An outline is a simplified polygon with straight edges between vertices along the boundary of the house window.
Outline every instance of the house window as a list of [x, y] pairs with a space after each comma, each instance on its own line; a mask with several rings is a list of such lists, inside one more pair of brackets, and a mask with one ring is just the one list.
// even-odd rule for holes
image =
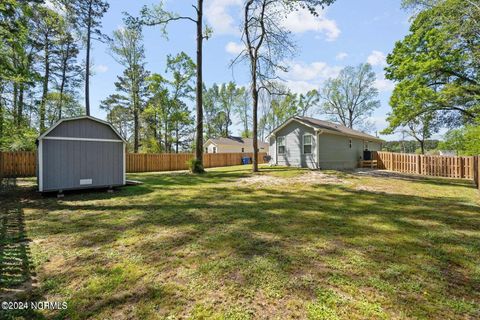
[[352, 139], [349, 139], [349, 147], [351, 150], [352, 146]]
[[303, 153], [306, 154], [311, 154], [312, 152], [312, 135], [304, 135], [303, 138]]
[[244, 153], [244, 148], [243, 149], [242, 147], [241, 152]]
[[213, 147], [213, 153], [217, 153], [217, 148], [215, 147]]
[[205, 148], [205, 153], [208, 153], [208, 148], [209, 147]]
[[285, 154], [285, 149], [286, 151], [285, 144], [285, 137], [279, 137], [277, 138], [278, 152], [280, 154]]

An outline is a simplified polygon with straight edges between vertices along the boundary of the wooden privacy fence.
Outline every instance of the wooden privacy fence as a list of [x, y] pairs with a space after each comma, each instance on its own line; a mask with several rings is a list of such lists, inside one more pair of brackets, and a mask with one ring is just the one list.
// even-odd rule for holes
[[384, 152], [378, 151], [376, 154], [378, 169], [384, 169], [397, 172], [417, 174], [431, 176], [474, 180], [478, 183], [478, 157], [470, 156], [465, 157], [451, 156], [440, 156], [426, 155], [408, 154]]
[[21, 151], [19, 152], [0, 152], [0, 177], [27, 177], [36, 175], [36, 152]]
[[[193, 158], [193, 153], [165, 154], [133, 154], [129, 153], [126, 157], [126, 168], [127, 172], [143, 172], [166, 171], [184, 170], [188, 169], [187, 161]], [[0, 152], [0, 177], [25, 177], [36, 176], [36, 152]], [[237, 165], [241, 164], [241, 157], [253, 157], [253, 153], [216, 153], [214, 154], [204, 154], [204, 164], [205, 168]], [[259, 163], [264, 163], [264, 157], [267, 153], [259, 153], [258, 157]]]
[[[127, 161], [127, 172], [143, 172], [166, 171], [184, 170], [188, 169], [187, 162], [195, 156], [191, 153], [179, 154], [133, 154], [131, 153], [127, 155], [126, 163]], [[239, 165], [242, 157], [253, 157], [253, 153], [210, 153], [203, 155], [203, 161], [205, 169], [206, 168]], [[267, 153], [259, 153], [258, 156], [259, 163], [264, 163], [264, 157]]]

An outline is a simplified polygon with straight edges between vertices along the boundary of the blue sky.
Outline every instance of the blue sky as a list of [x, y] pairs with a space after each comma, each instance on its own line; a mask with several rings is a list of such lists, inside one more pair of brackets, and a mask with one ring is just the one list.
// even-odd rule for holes
[[[320, 88], [324, 80], [337, 74], [342, 67], [369, 61], [373, 65], [377, 75], [377, 86], [380, 92], [381, 108], [374, 113], [372, 120], [375, 124], [375, 130], [381, 131], [386, 125], [385, 118], [390, 109], [388, 103], [393, 87], [392, 83], [384, 79], [385, 56], [392, 50], [395, 43], [406, 35], [409, 26], [408, 13], [400, 9], [400, 0], [338, 0], [316, 18], [302, 11], [290, 15], [284, 24], [292, 31], [299, 50], [296, 58], [285, 62], [291, 70], [282, 76], [293, 91], [300, 92], [314, 88]], [[242, 0], [205, 0], [205, 20], [214, 30], [213, 37], [204, 43], [204, 81], [209, 85], [233, 80], [242, 85], [248, 83], [245, 67], [239, 66], [229, 70], [229, 64], [240, 44], [239, 30]], [[167, 54], [176, 54], [183, 51], [195, 58], [195, 28], [193, 23], [186, 21], [171, 24], [168, 29], [169, 40], [162, 38], [158, 27], [145, 27], [144, 36], [148, 71], [164, 73]], [[123, 69], [110, 55], [105, 45], [98, 42], [94, 44], [92, 53], [95, 73], [91, 80], [91, 99], [92, 115], [102, 118], [106, 116], [99, 108], [100, 101], [114, 92], [114, 82]], [[136, 16], [142, 6], [159, 2], [154, 0], [139, 1], [119, 0], [110, 0], [110, 9], [103, 19], [103, 31], [109, 35], [116, 29], [123, 25], [123, 11]], [[169, 0], [166, 7], [183, 15], [194, 14], [191, 4], [197, 1], [189, 0], [177, 1]], [[234, 126], [234, 134], [238, 134], [239, 126]], [[386, 140], [394, 136], [385, 136]]]

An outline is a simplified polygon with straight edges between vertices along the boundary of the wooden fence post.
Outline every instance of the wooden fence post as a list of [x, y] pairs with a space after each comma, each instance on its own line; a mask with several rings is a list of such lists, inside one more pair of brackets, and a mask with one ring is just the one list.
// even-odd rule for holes
[[416, 157], [416, 173], [419, 174], [421, 173], [421, 156], [418, 154]]

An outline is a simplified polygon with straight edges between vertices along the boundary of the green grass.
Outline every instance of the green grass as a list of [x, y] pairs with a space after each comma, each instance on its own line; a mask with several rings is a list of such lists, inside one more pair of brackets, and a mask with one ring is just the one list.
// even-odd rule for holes
[[36, 276], [37, 284], [31, 294], [37, 300], [68, 301], [68, 310], [37, 312], [28, 316], [76, 319], [92, 318], [97, 319], [163, 319], [172, 318], [217, 319], [300, 318], [323, 319], [472, 319], [480, 317], [480, 204], [478, 191], [467, 181], [411, 177], [375, 177], [334, 171], [328, 172], [344, 181], [338, 184], [288, 183], [288, 179], [296, 178], [309, 171], [289, 168], [263, 168], [261, 174], [285, 180], [286, 184], [260, 187], [238, 183], [251, 175], [245, 166], [209, 169], [207, 174], [197, 176], [185, 173], [154, 173], [129, 175], [130, 179], [141, 180], [143, 185], [122, 188], [112, 194], [103, 191], [69, 194], [62, 199], [38, 196], [28, 185], [2, 196], [2, 214], [23, 216], [30, 249], [28, 260]]

